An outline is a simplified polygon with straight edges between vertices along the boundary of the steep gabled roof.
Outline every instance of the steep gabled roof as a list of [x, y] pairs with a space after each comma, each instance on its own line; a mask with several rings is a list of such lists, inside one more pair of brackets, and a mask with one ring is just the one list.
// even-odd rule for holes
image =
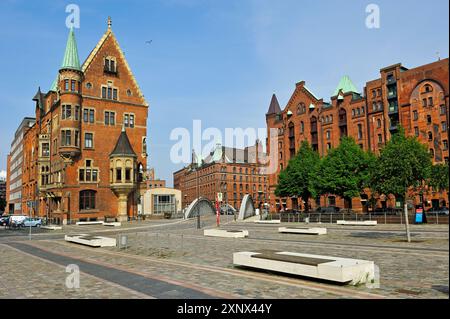
[[130, 74], [132, 80], [137, 89], [138, 95], [143, 99], [146, 106], [148, 106], [148, 102], [146, 101], [144, 96], [133, 74], [117, 40], [111, 28], [111, 21], [112, 20], [108, 19], [108, 28], [100, 40], [95, 47], [91, 52], [83, 64], [81, 68], [84, 74], [89, 68], [92, 62], [108, 38], [111, 38], [118, 51], [120, 56], [124, 63], [125, 67]]
[[78, 52], [77, 45], [74, 32], [72, 27], [69, 33], [69, 36], [67, 41], [66, 48], [63, 60], [60, 69], [70, 69], [74, 70], [81, 71], [81, 69]]
[[275, 94], [273, 94], [270, 104], [267, 114], [267, 115], [280, 113], [281, 111], [281, 107], [280, 109], [279, 103]]
[[351, 92], [358, 93], [359, 93], [357, 89], [349, 77], [350, 76], [343, 76], [340, 81], [335, 91], [334, 92], [333, 96], [337, 96], [338, 95], [341, 90], [343, 94]]
[[135, 152], [134, 151], [129, 140], [124, 127], [123, 127], [120, 135], [115, 146], [114, 150], [111, 152], [110, 157], [119, 157], [123, 156], [128, 157], [137, 157]]

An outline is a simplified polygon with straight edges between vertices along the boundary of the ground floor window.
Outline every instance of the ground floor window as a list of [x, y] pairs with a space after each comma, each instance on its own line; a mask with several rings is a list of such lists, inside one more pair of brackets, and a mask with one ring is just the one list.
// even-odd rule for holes
[[80, 210], [90, 210], [95, 209], [95, 202], [96, 192], [91, 190], [80, 191], [80, 199], [79, 206]]

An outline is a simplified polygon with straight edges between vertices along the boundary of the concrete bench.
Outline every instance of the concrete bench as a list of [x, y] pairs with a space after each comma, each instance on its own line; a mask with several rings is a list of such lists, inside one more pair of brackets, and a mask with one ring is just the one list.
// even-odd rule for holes
[[318, 235], [322, 235], [327, 234], [327, 229], [325, 228], [314, 228], [286, 227], [281, 227], [277, 230], [281, 233], [286, 233], [301, 234]]
[[105, 226], [116, 227], [120, 227], [121, 225], [121, 223], [119, 222], [104, 222], [103, 225]]
[[216, 237], [233, 238], [243, 238], [248, 237], [248, 230], [234, 230], [214, 229], [205, 229], [204, 232], [204, 236]]
[[373, 282], [375, 275], [375, 266], [373, 261], [325, 256], [290, 252], [265, 250], [257, 252], [237, 252], [233, 254], [233, 264], [237, 266], [242, 266], [266, 270], [324, 280], [340, 283], [355, 285]]
[[377, 225], [377, 221], [376, 220], [360, 221], [353, 221], [337, 220], [337, 225], [341, 225], [358, 226], [373, 226]]
[[262, 224], [280, 224], [281, 222], [281, 220], [256, 220], [255, 223]]
[[85, 245], [92, 247], [115, 247], [116, 245], [116, 239], [112, 238], [105, 237], [95, 236], [84, 234], [79, 234], [75, 235], [65, 235], [65, 239], [66, 241], [75, 243]]
[[41, 226], [42, 229], [53, 230], [62, 230], [62, 226], [54, 225], [47, 225], [45, 226]]
[[84, 222], [78, 222], [75, 224], [81, 226], [86, 225], [102, 225], [105, 223], [102, 221], [91, 221], [87, 222], [88, 221]]

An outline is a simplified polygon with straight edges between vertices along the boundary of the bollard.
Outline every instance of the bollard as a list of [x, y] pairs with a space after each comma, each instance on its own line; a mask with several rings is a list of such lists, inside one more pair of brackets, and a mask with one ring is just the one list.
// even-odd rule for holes
[[438, 218], [438, 214], [436, 211], [435, 215], [436, 213], [436, 224], [439, 224]]
[[384, 212], [385, 225], [386, 224], [387, 224], [386, 212]]
[[319, 223], [321, 223], [321, 213], [319, 213]]
[[334, 223], [333, 222], [333, 215], [331, 212], [330, 217], [330, 224]]
[[403, 224], [402, 219], [403, 214], [401, 213], [400, 212], [400, 216], [401, 226]]

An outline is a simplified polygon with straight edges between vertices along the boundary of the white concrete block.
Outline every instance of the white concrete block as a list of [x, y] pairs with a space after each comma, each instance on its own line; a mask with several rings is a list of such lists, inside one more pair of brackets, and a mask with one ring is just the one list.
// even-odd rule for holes
[[261, 258], [255, 258], [256, 252], [237, 252], [233, 254], [233, 261], [234, 265], [274, 271], [294, 275], [296, 275], [354, 285], [372, 282], [375, 278], [375, 266], [373, 261], [316, 255], [288, 252], [275, 252], [274, 255], [304, 257], [307, 261], [311, 258], [320, 261], [309, 265], [308, 262], [292, 262]]
[[255, 223], [262, 224], [280, 224], [281, 222], [281, 220], [256, 220]]
[[104, 222], [103, 225], [105, 226], [120, 227], [121, 225], [121, 223], [119, 222]]
[[54, 225], [47, 225], [45, 226], [41, 226], [42, 229], [53, 230], [62, 230], [62, 226]]
[[358, 226], [373, 226], [377, 225], [377, 221], [376, 220], [360, 221], [353, 221], [337, 220], [337, 224], [340, 225]]
[[248, 230], [242, 230], [234, 231], [222, 229], [205, 229], [204, 232], [204, 236], [216, 237], [233, 238], [244, 238], [249, 236]]
[[103, 237], [90, 235], [86, 234], [79, 234], [75, 235], [65, 235], [65, 240], [69, 242], [72, 242], [89, 246], [94, 247], [115, 247], [116, 245], [116, 239], [114, 238]]
[[281, 227], [277, 230], [281, 233], [287, 233], [302, 234], [321, 235], [327, 234], [327, 229], [325, 228], [306, 228], [288, 227]]
[[84, 225], [102, 225], [105, 223], [102, 221], [93, 221], [89, 222], [78, 222], [75, 224], [81, 226]]

